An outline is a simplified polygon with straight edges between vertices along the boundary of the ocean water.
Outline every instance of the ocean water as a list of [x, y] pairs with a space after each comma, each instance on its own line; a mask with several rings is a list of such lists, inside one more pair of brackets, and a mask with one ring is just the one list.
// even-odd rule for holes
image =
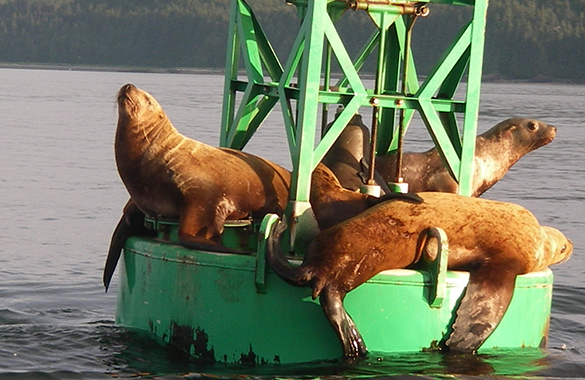
[[[114, 324], [117, 276], [106, 294], [100, 280], [110, 238], [128, 196], [118, 176], [114, 162], [113, 143], [117, 114], [115, 95], [122, 85], [129, 82], [154, 94], [181, 133], [205, 143], [217, 146], [221, 116], [223, 76], [216, 73], [142, 73], [0, 68], [0, 379], [199, 378], [362, 378], [585, 378], [585, 295], [583, 291], [585, 211], [582, 188], [585, 184], [585, 85], [526, 83], [487, 83], [483, 84], [478, 131], [482, 132], [508, 117], [521, 116], [539, 119], [559, 127], [556, 140], [526, 156], [512, 168], [506, 176], [483, 197], [517, 203], [529, 208], [542, 223], [561, 229], [576, 245], [570, 262], [552, 267], [555, 277], [549, 344], [544, 350], [510, 350], [491, 355], [444, 356], [436, 353], [376, 356], [356, 365], [271, 368], [197, 368], [139, 332], [127, 330]], [[280, 115], [272, 115], [246, 149], [290, 168]], [[421, 150], [431, 146], [421, 123], [414, 121], [407, 140], [408, 150]]]

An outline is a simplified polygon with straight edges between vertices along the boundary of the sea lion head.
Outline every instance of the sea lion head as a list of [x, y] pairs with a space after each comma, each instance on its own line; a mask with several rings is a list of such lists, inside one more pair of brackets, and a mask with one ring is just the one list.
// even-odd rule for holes
[[503, 136], [509, 136], [514, 142], [514, 147], [524, 147], [526, 153], [548, 144], [556, 137], [557, 128], [538, 120], [526, 118], [510, 118], [498, 124], [493, 128], [494, 132], [499, 131], [503, 133]]
[[573, 243], [567, 238], [566, 238], [562, 232], [555, 228], [546, 226], [541, 226], [541, 229], [543, 237], [543, 253], [542, 257], [538, 257], [539, 265], [533, 270], [540, 270], [550, 265], [566, 262], [570, 257], [573, 251]]
[[131, 120], [153, 120], [153, 118], [164, 119], [165, 115], [162, 108], [153, 96], [131, 84], [126, 84], [119, 90], [117, 98], [119, 115], [119, 119], [127, 122]]

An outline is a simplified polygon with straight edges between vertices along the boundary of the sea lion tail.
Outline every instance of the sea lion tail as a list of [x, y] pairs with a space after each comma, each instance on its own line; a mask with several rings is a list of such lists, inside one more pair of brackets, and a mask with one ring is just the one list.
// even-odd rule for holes
[[267, 260], [275, 273], [285, 281], [292, 285], [301, 287], [303, 286], [307, 286], [310, 280], [307, 275], [306, 271], [301, 264], [301, 266], [293, 266], [286, 258], [282, 252], [281, 242], [282, 238], [282, 233], [286, 230], [287, 226], [286, 222], [279, 220], [275, 224], [271, 230], [267, 240], [266, 251]]

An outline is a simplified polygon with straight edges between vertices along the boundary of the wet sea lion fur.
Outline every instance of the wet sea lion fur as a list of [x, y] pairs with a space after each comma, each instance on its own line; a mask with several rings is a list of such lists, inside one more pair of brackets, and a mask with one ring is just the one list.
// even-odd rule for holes
[[446, 342], [449, 349], [456, 351], [475, 352], [499, 324], [511, 300], [517, 275], [539, 270], [568, 259], [572, 252], [572, 243], [559, 230], [549, 227], [541, 227], [535, 217], [525, 208], [513, 204], [438, 192], [418, 193], [425, 202], [415, 203], [393, 200], [381, 203], [350, 219], [320, 232], [311, 243], [301, 265], [293, 267], [281, 252], [279, 237], [285, 228], [282, 222], [272, 230], [267, 247], [267, 258], [274, 271], [287, 282], [297, 286], [311, 286], [313, 298], [319, 297], [323, 310], [342, 343], [344, 354], [348, 359], [366, 355], [366, 346], [355, 324], [344, 308], [343, 301], [346, 294], [383, 270], [403, 268], [417, 262], [427, 247], [429, 232], [440, 226], [449, 238], [449, 252], [448, 265], [450, 269], [470, 271], [467, 290], [458, 310], [452, 333]]

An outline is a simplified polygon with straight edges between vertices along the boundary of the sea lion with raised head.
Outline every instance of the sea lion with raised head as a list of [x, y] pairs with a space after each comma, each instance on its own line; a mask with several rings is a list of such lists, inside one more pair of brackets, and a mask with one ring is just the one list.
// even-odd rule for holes
[[[478, 197], [499, 181], [518, 160], [528, 153], [553, 141], [556, 135], [556, 127], [552, 126], [540, 121], [526, 118], [511, 118], [501, 122], [476, 138], [472, 188], [471, 196]], [[408, 183], [410, 192], [421, 192], [432, 191], [457, 193], [458, 185], [446, 168], [436, 148], [421, 153], [403, 153], [402, 176], [404, 182]], [[386, 182], [395, 182], [396, 164], [396, 155], [377, 156], [376, 163], [376, 170]]]
[[458, 310], [452, 333], [445, 343], [450, 350], [474, 352], [488, 338], [502, 318], [511, 300], [517, 275], [540, 270], [550, 265], [567, 260], [572, 252], [572, 243], [557, 229], [540, 226], [536, 218], [528, 210], [513, 204], [438, 192], [418, 193], [424, 203], [410, 203], [397, 200], [385, 202], [373, 207], [353, 218], [320, 232], [311, 243], [301, 265], [293, 267], [281, 253], [279, 237], [283, 229], [283, 222], [272, 230], [267, 246], [267, 258], [274, 271], [282, 278], [293, 285], [313, 287], [313, 298], [319, 297], [324, 312], [341, 341], [345, 357], [350, 358], [366, 355], [366, 346], [357, 328], [343, 306], [345, 295], [381, 271], [406, 267], [418, 261], [427, 245], [428, 231], [440, 226], [449, 238], [449, 252], [448, 265], [450, 269], [470, 271], [470, 276], [466, 292]]
[[118, 94], [118, 121], [115, 142], [115, 157], [120, 176], [136, 206], [145, 214], [151, 216], [160, 216], [179, 219], [179, 242], [189, 248], [227, 252], [232, 251], [220, 244], [219, 239], [225, 219], [241, 219], [252, 214], [260, 218], [267, 213], [281, 214], [288, 200], [290, 184], [290, 173], [285, 169], [259, 157], [236, 150], [216, 148], [185, 137], [176, 130], [155, 98], [131, 84], [122, 86]]
[[[369, 175], [370, 135], [369, 129], [363, 124], [362, 115], [356, 114], [351, 119], [323, 158], [321, 162], [327, 166], [337, 178], [344, 188], [359, 191], [362, 185], [367, 184]], [[380, 186], [384, 193], [390, 193], [388, 186], [379, 174], [375, 172], [374, 178], [377, 184]]]
[[[315, 217], [320, 229], [325, 229], [348, 219], [360, 213], [378, 203], [391, 199], [402, 199], [413, 202], [423, 202], [420, 198], [414, 194], [390, 193], [378, 198], [350, 191], [342, 188], [334, 174], [323, 164], [319, 164], [312, 174], [311, 203]], [[131, 198], [124, 208], [123, 214], [114, 231], [110, 244], [103, 274], [103, 283], [107, 291], [125, 243], [130, 236], [152, 237], [156, 235], [155, 231], [147, 229], [144, 224], [145, 215], [137, 206]]]

